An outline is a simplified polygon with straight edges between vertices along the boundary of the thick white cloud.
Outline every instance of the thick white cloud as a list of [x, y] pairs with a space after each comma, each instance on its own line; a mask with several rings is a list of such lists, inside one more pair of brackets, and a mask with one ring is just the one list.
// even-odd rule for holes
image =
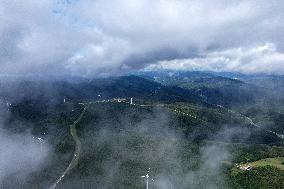
[[[7, 110], [6, 104], [0, 103], [0, 165], [0, 184], [3, 189], [3, 181], [10, 177], [17, 178], [20, 182], [27, 178], [30, 174], [40, 170], [45, 166], [49, 156], [52, 152], [51, 147], [47, 140], [41, 141], [36, 137], [29, 132], [21, 133], [13, 133], [7, 130], [7, 120], [11, 116]], [[18, 121], [16, 126], [14, 125], [8, 125], [14, 127], [18, 126], [19, 127], [23, 124], [27, 124], [20, 121]]]
[[[237, 48], [247, 49], [262, 44], [269, 43], [273, 44], [275, 49], [280, 55], [284, 49], [284, 41], [282, 34], [284, 30], [283, 17], [284, 2], [280, 0], [264, 1], [247, 1], [205, 0], [201, 1], [193, 0], [95, 0], [44, 0], [38, 1], [28, 0], [24, 1], [18, 0], [0, 0], [0, 72], [8, 74], [44, 73], [51, 74], [73, 74], [87, 76], [110, 75], [127, 71], [143, 68], [150, 63], [182, 58], [193, 59], [201, 56], [211, 56], [212, 52], [225, 52]], [[272, 61], [281, 66], [281, 58], [275, 57], [264, 62]], [[239, 64], [241, 70], [247, 66]], [[257, 68], [246, 68], [246, 70], [257, 69]], [[221, 64], [216, 67], [223, 67]]]
[[3, 180], [12, 175], [13, 176], [20, 179], [25, 179], [32, 173], [41, 169], [47, 159], [48, 155], [50, 152], [50, 146], [47, 144], [40, 144], [37, 139], [32, 138], [32, 134], [8, 134], [2, 129], [0, 129], [0, 141], [1, 145], [0, 148], [1, 152], [0, 157], [0, 184]]
[[151, 64], [144, 70], [157, 70], [161, 69], [168, 70], [180, 70], [217, 71], [227, 71], [247, 73], [263, 73], [280, 74], [284, 74], [284, 53], [278, 52], [274, 45], [269, 43], [264, 45], [248, 48], [235, 48], [222, 51], [217, 51], [205, 54], [204, 56], [192, 58], [184, 59], [179, 59], [160, 61], [155, 64]]

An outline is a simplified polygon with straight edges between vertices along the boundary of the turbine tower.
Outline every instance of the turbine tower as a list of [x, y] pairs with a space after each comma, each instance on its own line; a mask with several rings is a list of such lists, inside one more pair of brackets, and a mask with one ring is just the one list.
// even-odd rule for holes
[[44, 141], [43, 138], [39, 137], [32, 137], [35, 139], [39, 141], [40, 145], [40, 150], [42, 153], [43, 147], [42, 146]]
[[[149, 189], [149, 183], [150, 175], [149, 177], [150, 169], [151, 168], [149, 168], [146, 175], [141, 176], [142, 178], [146, 178], [146, 189]], [[154, 179], [152, 178], [151, 179], [154, 183]]]

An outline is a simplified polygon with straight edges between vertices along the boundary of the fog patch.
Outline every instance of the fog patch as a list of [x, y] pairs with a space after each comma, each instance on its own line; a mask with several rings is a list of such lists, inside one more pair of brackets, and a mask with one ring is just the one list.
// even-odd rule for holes
[[[26, 131], [19, 133], [4, 129], [7, 123], [5, 120], [9, 117], [9, 112], [5, 106], [1, 105], [0, 110], [0, 117], [1, 115], [0, 124], [0, 186], [3, 187], [3, 186], [8, 187], [10, 180], [14, 180], [13, 182], [14, 184], [18, 182], [24, 184], [27, 178], [30, 174], [41, 170], [46, 161], [51, 149], [47, 141], [40, 141], [38, 137], [34, 136], [28, 131]], [[25, 124], [23, 123], [17, 123], [20, 124]]]
[[[230, 188], [227, 182], [227, 176], [224, 172], [225, 163], [231, 160], [232, 156], [225, 143], [216, 141], [212, 142], [203, 142], [199, 144], [192, 142], [193, 140], [186, 138], [185, 134], [179, 129], [175, 118], [159, 108], [146, 112], [141, 110], [137, 112], [133, 109], [119, 106], [120, 110], [118, 114], [114, 115], [112, 110], [108, 109], [104, 110], [100, 107], [95, 110], [91, 110], [92, 113], [96, 111], [93, 116], [95, 119], [86, 125], [82, 126], [81, 139], [83, 147], [83, 152], [78, 167], [73, 170], [71, 176], [65, 180], [61, 188], [67, 188], [92, 187], [95, 183], [98, 188], [102, 189], [109, 188], [146, 188], [146, 182], [141, 176], [146, 174], [149, 167], [151, 168], [151, 176], [155, 181], [150, 181], [150, 188], [157, 189], [171, 189], [202, 188], [209, 189]], [[216, 139], [220, 136], [224, 137], [224, 134], [229, 141], [234, 132], [242, 133], [229, 128], [223, 130], [211, 137]], [[132, 118], [136, 119], [135, 123]]]

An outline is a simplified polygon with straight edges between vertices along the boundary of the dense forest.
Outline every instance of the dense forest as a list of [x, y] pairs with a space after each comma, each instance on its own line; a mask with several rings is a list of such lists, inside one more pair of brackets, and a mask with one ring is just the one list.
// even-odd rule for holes
[[[256, 85], [249, 87], [253, 83], [243, 80], [238, 81], [222, 76], [215, 76], [210, 73], [210, 77], [214, 77], [212, 84], [209, 79], [203, 79], [209, 75], [193, 73], [194, 82], [188, 81], [190, 86], [185, 86], [185, 81], [172, 82], [173, 78], [163, 78], [162, 82], [155, 81], [150, 77], [152, 73], [147, 76], [127, 76], [116, 78], [74, 82], [53, 81], [41, 84], [33, 81], [20, 81], [21, 88], [13, 89], [14, 93], [7, 92], [8, 84], [2, 84], [1, 97], [1, 115], [6, 118], [1, 121], [5, 132], [12, 133], [20, 136], [29, 132], [31, 136], [40, 137], [45, 141], [44, 148], [48, 145], [47, 161], [23, 177], [20, 173], [12, 173], [0, 184], [1, 188], [50, 188], [65, 171], [63, 179], [57, 184], [56, 188], [112, 188], [145, 188], [145, 181], [141, 176], [146, 174], [147, 170], [151, 168], [150, 174], [155, 181], [150, 182], [151, 188], [227, 188], [237, 189], [270, 188], [284, 188], [284, 174], [279, 157], [284, 157], [283, 138], [283, 104], [279, 103], [279, 98], [266, 98], [267, 93], [262, 93], [262, 86]], [[239, 166], [252, 165], [251, 170], [241, 170]], [[267, 163], [262, 165], [258, 161], [272, 160]], [[238, 96], [240, 92], [242, 96], [237, 99], [231, 94]], [[10, 94], [22, 94], [18, 98]], [[72, 161], [72, 167], [66, 171]], [[187, 77], [192, 75], [187, 72]]]

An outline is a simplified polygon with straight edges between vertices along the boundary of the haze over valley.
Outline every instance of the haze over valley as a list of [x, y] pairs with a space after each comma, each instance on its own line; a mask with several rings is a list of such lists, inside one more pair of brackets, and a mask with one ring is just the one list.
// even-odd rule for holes
[[38, 1], [0, 0], [0, 189], [11, 189], [150, 189], [284, 189], [284, 64], [283, 17], [284, 3], [279, 0], [268, 1], [182, 0], [157, 0], [109, 0], [44, 0]]

